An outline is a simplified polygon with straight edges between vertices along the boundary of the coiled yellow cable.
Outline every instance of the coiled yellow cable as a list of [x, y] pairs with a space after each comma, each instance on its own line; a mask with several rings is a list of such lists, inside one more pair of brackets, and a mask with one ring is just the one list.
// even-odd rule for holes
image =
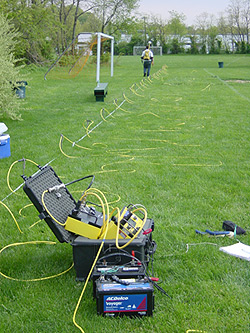
[[65, 139], [73, 145], [71, 146], [77, 146], [79, 148], [86, 150], [91, 150], [91, 148], [84, 147], [77, 144], [69, 139], [63, 135], [61, 134], [59, 142], [59, 148], [62, 154], [68, 158], [78, 158], [75, 156], [71, 156], [66, 154], [62, 149], [62, 145], [63, 139]]
[[[74, 311], [73, 318], [73, 322], [76, 327], [83, 333], [84, 333], [84, 331], [81, 326], [77, 324], [76, 319], [76, 315], [81, 302], [83, 296], [87, 286], [89, 280], [91, 276], [93, 270], [99, 257], [99, 256], [104, 245], [104, 241], [106, 237], [108, 229], [108, 222], [110, 217], [108, 213], [107, 217], [108, 216], [107, 222], [105, 222], [106, 228], [103, 236], [102, 241], [99, 248], [97, 253], [90, 270], [85, 282], [84, 286], [81, 293]], [[102, 194], [105, 199], [106, 203], [107, 201], [103, 193], [100, 191], [96, 189], [92, 189], [92, 192], [88, 190], [84, 193], [80, 200], [84, 199], [87, 193], [88, 194], [95, 195], [100, 201], [102, 208], [103, 215], [104, 217], [106, 216], [104, 204], [102, 200], [93, 190], [98, 192]], [[108, 210], [108, 205], [107, 208]]]
[[122, 111], [127, 113], [131, 113], [131, 111], [128, 111], [122, 108], [117, 104], [117, 100], [115, 98], [114, 102], [115, 106], [121, 110]]
[[[74, 265], [73, 263], [69, 268], [62, 272], [51, 276], [41, 278], [31, 279], [21, 279], [15, 278], [8, 276], [1, 272], [0, 273], [3, 277], [14, 281], [27, 282], [33, 282], [46, 280], [58, 277], [66, 273], [70, 270], [71, 270]], [[10, 244], [6, 246], [0, 250], [0, 254], [5, 250], [8, 248], [16, 246], [24, 245], [29, 244], [36, 244], [34, 245], [41, 244], [50, 244], [55, 245], [56, 243], [57, 242], [47, 241], [29, 241], [27, 242], [23, 242]]]
[[15, 217], [11, 211], [6, 204], [5, 204], [1, 201], [0, 200], [0, 204], [4, 206], [8, 211], [12, 217], [14, 221], [15, 222], [18, 229], [20, 233], [23, 233], [19, 226], [19, 225]]
[[15, 193], [13, 189], [11, 188], [9, 179], [10, 177], [10, 173], [15, 164], [17, 164], [19, 162], [23, 162], [27, 161], [37, 166], [39, 165], [33, 161], [29, 159], [23, 158], [23, 159], [15, 161], [16, 162], [13, 162], [9, 168], [7, 175], [7, 185], [11, 192], [17, 195], [20, 195], [16, 193]]
[[83, 123], [83, 126], [86, 131], [86, 134], [89, 138], [90, 136], [88, 132], [90, 127], [94, 122], [95, 121], [90, 121], [90, 122], [86, 128]]
[[132, 213], [135, 213], [136, 211], [140, 211], [144, 213], [144, 219], [142, 224], [138, 230], [132, 238], [125, 244], [121, 246], [119, 246], [119, 239], [120, 221], [121, 220], [120, 216], [118, 216], [117, 223], [116, 243], [116, 248], [119, 249], [123, 249], [129, 245], [139, 234], [142, 230], [146, 222], [147, 218], [147, 210], [141, 207], [133, 210]]
[[113, 117], [114, 118], [107, 109], [103, 108], [100, 110], [100, 113], [101, 117], [104, 121], [108, 122], [107, 121], [104, 117], [103, 115], [103, 111], [107, 112], [109, 116]]
[[125, 96], [125, 93], [123, 93], [123, 96], [126, 101], [131, 104], [135, 103], [132, 101], [133, 100], [127, 99], [129, 98]]

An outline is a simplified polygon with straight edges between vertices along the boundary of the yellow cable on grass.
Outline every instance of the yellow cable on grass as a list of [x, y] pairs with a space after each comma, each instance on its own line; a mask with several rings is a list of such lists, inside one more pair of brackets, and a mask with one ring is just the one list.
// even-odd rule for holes
[[135, 95], [140, 97], [144, 97], [144, 96], [139, 94], [135, 91], [133, 87], [135, 86], [133, 84], [130, 88], [131, 92], [135, 94]]
[[[109, 117], [110, 115], [110, 113], [107, 109], [103, 108], [100, 110], [100, 113], [101, 117], [104, 121], [108, 122], [107, 121], [103, 115], [103, 111], [107, 112]], [[112, 115], [110, 116], [113, 117], [114, 118]]]
[[148, 75], [147, 80], [148, 80], [151, 85], [153, 82]]
[[59, 143], [59, 148], [62, 154], [68, 158], [78, 158], [75, 156], [71, 156], [66, 154], [62, 149], [62, 145], [63, 139], [65, 139], [72, 144], [73, 147], [76, 146], [79, 148], [86, 150], [91, 150], [91, 148], [84, 147], [77, 144], [66, 137], [62, 134], [61, 135]]
[[94, 122], [95, 121], [90, 121], [89, 125], [86, 127], [85, 127], [83, 123], [83, 126], [86, 131], [86, 134], [89, 138], [90, 136], [88, 132], [89, 128]]
[[[68, 272], [74, 265], [73, 263], [68, 269], [60, 273], [50, 276], [41, 278], [31, 279], [21, 279], [15, 278], [8, 276], [1, 272], [0, 273], [3, 277], [14, 281], [27, 282], [33, 282], [46, 280], [58, 277]], [[5, 250], [8, 248], [15, 246], [30, 244], [50, 244], [55, 245], [56, 243], [57, 242], [47, 241], [29, 241], [27, 242], [23, 242], [10, 244], [6, 246], [0, 250], [0, 254]]]
[[123, 96], [126, 101], [131, 104], [134, 104], [134, 102], [126, 97], [124, 92], [123, 95]]
[[[140, 85], [145, 88], [146, 86], [143, 85], [141, 81], [140, 80]], [[140, 88], [143, 92], [145, 90], [140, 87]]]
[[141, 85], [147, 88], [149, 87], [149, 86], [146, 81], [147, 80], [142, 79], [140, 82]]
[[116, 103], [117, 101], [117, 99], [115, 99], [114, 102], [115, 106], [121, 110], [122, 111], [126, 112], [127, 113], [131, 113], [131, 111], [128, 111], [122, 108]]
[[40, 220], [39, 220], [35, 222], [30, 226], [29, 225], [29, 229], [33, 228], [34, 226], [40, 222], [42, 221]]
[[[76, 315], [78, 310], [83, 296], [87, 286], [89, 280], [91, 276], [93, 270], [95, 266], [100, 254], [104, 244], [104, 241], [106, 237], [108, 229], [108, 222], [110, 218], [109, 214], [108, 213], [108, 218], [106, 222], [105, 223], [106, 226], [103, 238], [95, 258], [88, 275], [86, 279], [85, 283], [79, 298], [73, 315], [73, 322], [76, 327], [83, 333], [84, 333], [84, 331], [81, 326], [76, 323]], [[87, 190], [84, 194], [81, 199], [83, 199], [86, 194], [93, 194], [97, 196], [100, 201], [103, 211], [103, 216], [105, 217], [106, 215], [103, 201], [101, 199], [96, 193], [92, 192], [90, 192], [88, 193], [89, 190]], [[93, 190], [101, 193], [103, 196], [106, 202], [108, 202], [107, 201], [103, 193], [100, 191], [96, 189], [91, 189]]]
[[151, 112], [146, 112], [141, 114], [142, 115], [151, 114], [156, 117], [160, 118], [161, 117]]
[[19, 215], [25, 217], [25, 215], [22, 215], [22, 210], [28, 207], [33, 206], [32, 202], [31, 204], [28, 204], [23, 207], [19, 210]]
[[130, 173], [135, 172], [137, 171], [135, 169], [131, 170], [119, 170], [115, 169], [107, 170], [103, 169], [107, 166], [117, 164], [128, 163], [130, 161], [134, 160], [134, 156], [132, 157], [127, 160], [123, 161], [119, 161], [102, 165], [101, 170], [104, 172], [126, 172]]
[[64, 152], [62, 149], [62, 142], [64, 137], [65, 136], [61, 135], [59, 143], [59, 148], [62, 154], [68, 158], [78, 158], [75, 156], [70, 156], [65, 153]]
[[11, 188], [9, 180], [10, 176], [10, 173], [15, 164], [19, 162], [23, 162], [27, 161], [32, 163], [37, 166], [39, 165], [33, 161], [29, 159], [24, 158], [20, 160], [18, 160], [12, 163], [8, 171], [7, 176], [7, 185], [11, 192], [17, 195], [20, 195], [16, 193], [15, 193], [13, 189]]
[[210, 91], [211, 84], [210, 84], [205, 87], [206, 88], [201, 89], [201, 91], [204, 91], [208, 89]]
[[19, 225], [15, 217], [11, 211], [8, 207], [9, 206], [5, 205], [2, 201], [0, 201], [0, 205], [1, 203], [8, 211], [12, 217], [14, 221], [15, 222], [18, 229], [20, 233], [23, 233], [19, 226]]

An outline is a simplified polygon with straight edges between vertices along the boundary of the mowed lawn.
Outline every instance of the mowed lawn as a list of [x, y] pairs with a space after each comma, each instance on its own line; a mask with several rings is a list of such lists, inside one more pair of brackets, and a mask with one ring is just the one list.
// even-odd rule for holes
[[[39, 222], [38, 213], [21, 188], [14, 194], [8, 195], [23, 182], [21, 175], [30, 176], [38, 169], [30, 160], [42, 166], [51, 161], [51, 166], [65, 183], [89, 175], [95, 174], [94, 187], [104, 192], [111, 207], [122, 207], [131, 203], [145, 205], [149, 217], [155, 220], [153, 238], [157, 244], [152, 275], [160, 279], [160, 285], [172, 299], [155, 290], [155, 307], [153, 317], [133, 318], [109, 318], [98, 316], [96, 312], [96, 303], [92, 296], [92, 283], [88, 284], [75, 319], [85, 332], [185, 332], [189, 330], [199, 332], [250, 332], [250, 310], [249, 262], [228, 255], [220, 251], [220, 247], [234, 244], [239, 241], [250, 246], [250, 202], [249, 197], [250, 175], [249, 167], [250, 135], [249, 109], [250, 105], [250, 57], [244, 55], [180, 56], [156, 56], [150, 79], [143, 82], [141, 57], [115, 57], [114, 77], [110, 78], [110, 68], [104, 64], [101, 68], [101, 82], [108, 82], [108, 94], [103, 102], [96, 102], [94, 97], [95, 79], [95, 66], [88, 66], [74, 79], [55, 79], [52, 74], [47, 80], [42, 79], [47, 69], [27, 69], [26, 99], [19, 101], [22, 105], [22, 122], [1, 119], [9, 128], [11, 151], [11, 157], [0, 160], [0, 184], [1, 188], [0, 223], [0, 248], [17, 243], [0, 253], [0, 332], [78, 332], [71, 319], [84, 283], [76, 282], [74, 268], [59, 276], [45, 280], [41, 278], [57, 275], [67, 270], [73, 263], [71, 244], [60, 244], [44, 221]], [[248, 232], [233, 239], [196, 234], [195, 230], [222, 231], [222, 222], [229, 219]], [[88, 185], [88, 180], [71, 185], [69, 189], [76, 201]], [[14, 215], [19, 226], [21, 233], [6, 206]], [[57, 244], [25, 242], [52, 241]], [[219, 68], [218, 62], [224, 62], [223, 68]], [[25, 164], [16, 160], [27, 159]], [[34, 279], [39, 281], [22, 281]]]

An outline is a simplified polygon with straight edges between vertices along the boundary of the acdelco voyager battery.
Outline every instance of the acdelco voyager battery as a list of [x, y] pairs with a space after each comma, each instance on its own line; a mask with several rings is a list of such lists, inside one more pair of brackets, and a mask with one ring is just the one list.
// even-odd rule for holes
[[128, 279], [124, 280], [124, 283], [118, 283], [114, 281], [100, 280], [99, 279], [95, 281], [96, 285], [96, 291], [97, 313], [103, 315], [109, 316], [122, 315], [127, 315], [131, 316], [135, 315], [142, 316], [152, 316], [153, 312], [154, 305], [153, 284], [144, 279], [138, 280], [132, 279]]

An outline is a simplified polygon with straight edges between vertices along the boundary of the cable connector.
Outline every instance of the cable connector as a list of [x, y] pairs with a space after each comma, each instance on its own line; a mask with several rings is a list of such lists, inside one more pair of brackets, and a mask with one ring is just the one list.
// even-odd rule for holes
[[149, 234], [153, 231], [150, 227], [149, 229], [146, 229], [143, 233], [143, 235], [145, 235]]
[[150, 277], [151, 281], [158, 282], [159, 280], [159, 278], [154, 277]]
[[57, 185], [53, 186], [55, 187], [48, 188], [48, 192], [50, 193], [54, 192], [58, 192], [61, 188], [65, 188], [65, 184], [61, 183], [63, 184]]
[[117, 275], [112, 275], [111, 278], [114, 282], [125, 285], [129, 285], [130, 283], [127, 281], [121, 279], [116, 276]]

